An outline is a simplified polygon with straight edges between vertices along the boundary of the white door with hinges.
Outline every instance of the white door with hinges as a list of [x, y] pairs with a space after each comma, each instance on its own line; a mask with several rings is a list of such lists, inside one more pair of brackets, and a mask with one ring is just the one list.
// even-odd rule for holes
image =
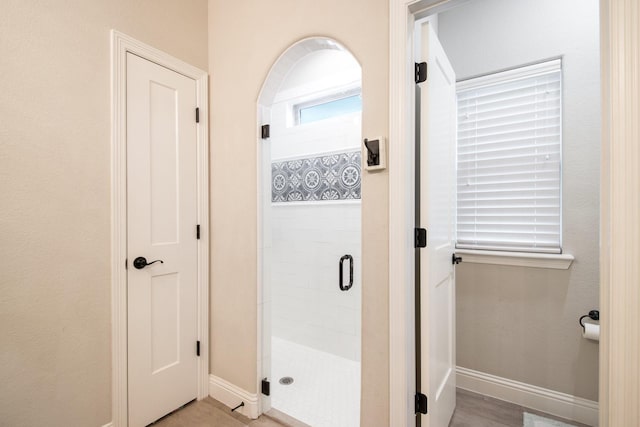
[[455, 74], [433, 29], [428, 22], [421, 25], [421, 61], [426, 61], [428, 69], [426, 82], [421, 83], [420, 152], [421, 175], [420, 180], [420, 225], [428, 230], [428, 246], [422, 250], [420, 263], [421, 345], [421, 392], [428, 396], [428, 414], [422, 417], [422, 427], [447, 427], [454, 411], [456, 402], [455, 311], [455, 281], [452, 256], [455, 251], [454, 233], [455, 227], [455, 167], [456, 111]]
[[197, 307], [198, 297], [197, 266], [197, 172], [196, 81], [128, 52], [127, 57], [126, 108], [127, 168], [127, 216], [128, 368], [128, 411], [130, 427], [146, 426], [197, 397]]

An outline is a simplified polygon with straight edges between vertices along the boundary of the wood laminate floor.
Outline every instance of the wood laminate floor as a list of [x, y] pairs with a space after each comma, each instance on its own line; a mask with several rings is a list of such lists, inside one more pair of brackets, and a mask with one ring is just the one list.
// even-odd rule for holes
[[538, 415], [563, 422], [578, 427], [588, 427], [586, 425], [556, 417], [518, 405], [482, 395], [459, 389], [458, 388], [457, 394], [456, 410], [448, 427], [523, 427], [523, 416], [524, 412]]
[[[151, 427], [310, 427], [276, 410], [272, 410], [255, 420], [251, 420], [239, 414], [230, 412], [228, 407], [209, 397], [201, 401], [190, 403], [181, 409], [157, 421]], [[449, 427], [523, 427], [523, 412], [530, 413], [561, 421], [577, 427], [589, 427], [583, 424], [565, 420], [537, 411], [514, 404], [467, 391], [458, 389], [457, 394], [457, 406]]]
[[233, 412], [226, 406], [210, 397], [208, 397], [200, 401], [193, 402], [157, 421], [150, 426], [155, 427], [311, 427], [273, 409], [266, 414], [261, 415], [258, 419], [252, 420], [240, 414]]

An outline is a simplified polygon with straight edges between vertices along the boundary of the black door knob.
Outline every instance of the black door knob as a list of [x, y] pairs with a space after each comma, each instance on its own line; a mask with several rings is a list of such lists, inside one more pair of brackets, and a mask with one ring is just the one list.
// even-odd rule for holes
[[141, 269], [147, 266], [157, 262], [163, 263], [163, 261], [161, 260], [155, 260], [151, 262], [147, 262], [146, 258], [144, 257], [137, 257], [133, 262], [134, 267], [137, 269]]

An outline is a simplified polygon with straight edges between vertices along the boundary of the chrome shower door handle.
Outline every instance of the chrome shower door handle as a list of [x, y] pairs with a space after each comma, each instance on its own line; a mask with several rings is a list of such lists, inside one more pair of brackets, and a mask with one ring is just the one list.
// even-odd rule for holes
[[[347, 254], [341, 257], [339, 263], [339, 287], [341, 291], [348, 291], [353, 285], [353, 257]], [[349, 261], [349, 284], [345, 286], [343, 279], [343, 262], [348, 259]]]

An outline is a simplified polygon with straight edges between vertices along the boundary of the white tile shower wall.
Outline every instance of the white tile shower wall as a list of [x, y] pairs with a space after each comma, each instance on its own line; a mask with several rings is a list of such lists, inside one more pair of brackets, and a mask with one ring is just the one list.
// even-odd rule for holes
[[290, 107], [285, 102], [274, 104], [271, 113], [271, 139], [272, 143], [271, 150], [272, 161], [294, 158], [309, 157], [319, 154], [348, 151], [360, 148], [361, 121], [361, 113], [358, 112], [316, 122], [300, 125], [287, 127], [285, 121]]
[[[265, 235], [268, 239], [265, 256], [270, 260], [270, 267], [264, 267], [270, 295], [265, 297], [265, 313], [271, 312], [270, 322], [272, 335], [280, 338], [356, 361], [360, 360], [361, 302], [360, 266], [361, 262], [361, 205], [359, 201], [349, 201], [267, 204], [266, 197], [270, 197], [271, 170], [263, 163], [263, 182], [269, 183], [269, 190], [265, 185], [265, 209], [269, 210], [265, 224]], [[291, 108], [298, 103], [324, 97], [333, 93], [360, 87], [360, 69], [358, 63], [343, 52], [333, 51], [312, 54], [302, 59], [293, 68], [283, 83], [270, 110], [261, 112], [271, 125], [271, 136], [267, 143], [271, 162], [294, 158], [307, 158], [329, 153], [352, 151], [360, 147], [361, 129], [361, 113], [353, 113], [296, 127]], [[348, 292], [339, 291], [338, 283], [338, 265], [340, 257], [348, 253], [354, 257], [354, 285]]]
[[271, 161], [284, 159], [306, 157], [317, 154], [346, 151], [360, 147], [361, 127], [361, 113], [357, 112], [329, 119], [302, 125], [295, 125], [292, 108], [297, 104], [310, 101], [360, 87], [360, 66], [347, 52], [331, 51], [319, 51], [302, 58], [293, 68], [281, 86], [270, 112], [271, 136]]
[[333, 91], [347, 84], [358, 84], [361, 80], [361, 68], [356, 59], [349, 52], [331, 49], [322, 49], [308, 54], [295, 63], [278, 89], [274, 102], [279, 102], [286, 99], [301, 98], [303, 102], [323, 91]]
[[[360, 267], [361, 263], [361, 207], [359, 202], [318, 202], [305, 204], [272, 205], [271, 214], [273, 244], [271, 254], [271, 328], [274, 336], [356, 361], [360, 361], [361, 297]], [[338, 286], [339, 258], [348, 253], [354, 257], [354, 286], [348, 291], [341, 291]], [[348, 269], [345, 262], [345, 280], [348, 280]]]

